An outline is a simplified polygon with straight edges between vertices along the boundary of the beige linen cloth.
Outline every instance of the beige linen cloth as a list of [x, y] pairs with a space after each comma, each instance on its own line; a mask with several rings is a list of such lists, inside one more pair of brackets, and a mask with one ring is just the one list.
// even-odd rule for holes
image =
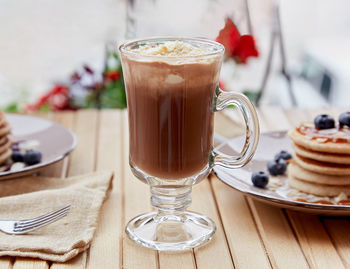
[[93, 237], [97, 224], [99, 213], [103, 202], [107, 196], [112, 184], [113, 172], [97, 172], [85, 175], [63, 179], [43, 177], [26, 177], [2, 181], [0, 183], [0, 220], [14, 220], [32, 218], [60, 208], [68, 204], [72, 204], [70, 210], [67, 216], [55, 222], [23, 235], [10, 235], [0, 232], [0, 256], [6, 255], [38, 258], [52, 261], [63, 262], [72, 258], [89, 247]]

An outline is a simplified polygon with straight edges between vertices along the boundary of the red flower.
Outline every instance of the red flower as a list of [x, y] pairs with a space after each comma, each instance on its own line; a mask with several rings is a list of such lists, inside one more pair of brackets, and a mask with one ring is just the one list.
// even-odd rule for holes
[[106, 72], [104, 76], [106, 80], [114, 81], [118, 80], [121, 76], [121, 73], [119, 71], [115, 70], [111, 71]]
[[246, 63], [248, 58], [251, 57], [258, 57], [259, 55], [257, 48], [256, 49], [254, 38], [250, 35], [241, 35], [239, 43], [234, 52], [233, 58], [239, 63], [243, 63], [244, 64]]
[[51, 91], [41, 97], [35, 104], [27, 106], [27, 110], [32, 111], [38, 110], [42, 107], [46, 106], [53, 110], [60, 110], [69, 109], [71, 108], [69, 104], [69, 95], [68, 97], [69, 90], [66, 86], [62, 85], [56, 85]]
[[55, 110], [61, 110], [68, 109], [69, 107], [69, 95], [68, 97], [69, 89], [66, 87], [61, 85], [57, 85], [49, 94], [48, 100], [48, 104]]
[[225, 49], [225, 56], [228, 58], [233, 58], [237, 63], [241, 63], [246, 64], [248, 57], [258, 57], [259, 54], [255, 44], [254, 38], [250, 35], [243, 35], [241, 36], [237, 28], [231, 19], [227, 18], [225, 23], [225, 27], [219, 32], [219, 36], [216, 39], [216, 41], [224, 45]]
[[235, 49], [238, 45], [240, 37], [240, 34], [237, 28], [231, 19], [227, 18], [225, 22], [225, 27], [221, 30], [220, 31], [218, 36], [215, 40], [225, 46], [225, 56], [228, 58], [232, 57], [233, 53], [234, 53]]

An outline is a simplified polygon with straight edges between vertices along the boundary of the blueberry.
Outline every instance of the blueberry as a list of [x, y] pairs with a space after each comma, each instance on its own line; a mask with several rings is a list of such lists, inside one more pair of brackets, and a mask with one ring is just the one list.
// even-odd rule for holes
[[20, 151], [13, 151], [12, 155], [11, 157], [13, 162], [23, 162], [24, 156]]
[[254, 172], [251, 177], [252, 182], [254, 186], [261, 188], [265, 188], [268, 183], [269, 179], [268, 175], [264, 172], [262, 171], [258, 171], [260, 172]]
[[350, 127], [350, 113], [348, 110], [347, 112], [341, 113], [339, 117], [339, 124], [342, 126], [346, 126]]
[[335, 127], [335, 122], [333, 118], [329, 115], [325, 114], [323, 114], [316, 116], [316, 118], [314, 120], [315, 127], [318, 129], [330, 129]]
[[273, 160], [268, 162], [267, 164], [267, 168], [270, 174], [274, 176], [281, 175], [285, 173], [287, 166], [287, 164], [285, 160], [283, 159], [279, 159], [277, 160]]
[[276, 161], [280, 159], [286, 160], [290, 160], [292, 157], [292, 155], [288, 152], [284, 150], [281, 151], [277, 154], [275, 155], [274, 160], [276, 160]]
[[39, 163], [40, 163], [42, 156], [41, 152], [40, 152], [36, 150], [30, 150], [26, 152], [23, 157], [23, 161], [28, 165], [33, 165]]

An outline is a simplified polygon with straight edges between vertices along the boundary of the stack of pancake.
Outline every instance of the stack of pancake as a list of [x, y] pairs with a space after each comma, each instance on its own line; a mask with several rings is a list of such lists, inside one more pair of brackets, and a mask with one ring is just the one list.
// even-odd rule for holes
[[314, 124], [305, 123], [296, 128], [292, 129], [288, 134], [293, 142], [293, 146], [295, 151], [295, 155], [293, 160], [288, 167], [288, 181], [290, 186], [303, 192], [321, 196], [337, 196], [342, 193], [350, 196], [350, 129], [347, 127], [319, 130], [314, 127]]
[[0, 112], [0, 166], [5, 164], [11, 157], [12, 153], [11, 147], [12, 143], [12, 141], [10, 137], [11, 128], [9, 124], [6, 120], [5, 115], [1, 110]]

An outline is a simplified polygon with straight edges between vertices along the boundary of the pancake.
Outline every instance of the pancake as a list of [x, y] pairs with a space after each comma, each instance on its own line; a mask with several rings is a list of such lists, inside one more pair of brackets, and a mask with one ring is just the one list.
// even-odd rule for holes
[[298, 145], [294, 144], [293, 145], [296, 154], [303, 157], [323, 162], [333, 163], [344, 164], [350, 164], [350, 154], [343, 154], [327, 153], [314, 151]]
[[287, 174], [291, 176], [296, 179], [313, 183], [319, 184], [334, 185], [339, 186], [346, 185], [350, 185], [350, 176], [339, 176], [320, 174], [304, 169], [298, 165], [292, 162], [288, 166], [287, 170]]
[[11, 131], [11, 129], [10, 125], [6, 122], [4, 123], [0, 126], [0, 137], [8, 135]]
[[8, 137], [7, 135], [5, 136], [0, 137], [0, 146], [4, 145], [7, 141]]
[[12, 151], [9, 147], [9, 149], [3, 153], [0, 154], [0, 165], [4, 164], [9, 158], [10, 160], [11, 154], [12, 156]]
[[324, 139], [312, 139], [298, 132], [296, 128], [294, 128], [288, 132], [288, 134], [292, 141], [297, 145], [313, 151], [327, 153], [348, 154], [350, 154], [350, 143], [337, 143], [329, 141], [325, 142]]
[[6, 151], [11, 147], [12, 143], [11, 139], [7, 138], [6, 142], [2, 145], [0, 145], [0, 154]]
[[350, 175], [350, 165], [346, 165], [338, 164], [333, 163], [321, 162], [306, 158], [300, 156], [296, 154], [294, 158], [295, 162], [301, 167], [312, 172], [328, 175]]
[[0, 111], [0, 126], [2, 126], [5, 122], [6, 120], [4, 112]]
[[297, 179], [290, 175], [288, 175], [288, 182], [290, 186], [298, 190], [303, 192], [320, 196], [333, 196], [331, 197], [337, 196], [341, 193], [343, 193], [349, 196], [350, 196], [350, 187], [349, 185], [345, 186], [336, 186], [321, 184], [312, 183]]

